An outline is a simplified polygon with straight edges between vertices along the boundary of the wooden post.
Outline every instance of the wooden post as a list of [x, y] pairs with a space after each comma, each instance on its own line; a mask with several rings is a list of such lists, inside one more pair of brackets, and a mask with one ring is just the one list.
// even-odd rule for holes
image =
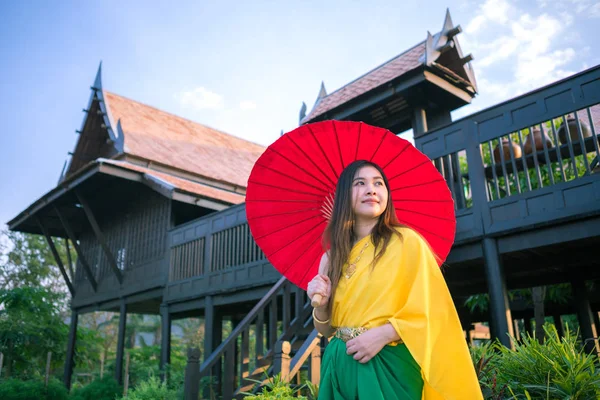
[[277, 341], [274, 348], [273, 369], [274, 374], [280, 374], [282, 381], [286, 382], [290, 379], [289, 375], [290, 371], [290, 365], [291, 359], [290, 354], [291, 350], [291, 346], [290, 342], [286, 341]]
[[516, 340], [519, 342], [521, 341], [521, 335], [519, 327], [518, 320], [514, 319], [516, 320], [513, 320], [513, 325], [514, 329], [515, 339]]
[[129, 384], [129, 372], [130, 356], [130, 352], [127, 352], [126, 356], [125, 373], [123, 397], [127, 397], [128, 388]]
[[103, 379], [104, 367], [105, 359], [105, 355], [104, 351], [102, 351], [100, 361], [100, 379]]
[[524, 320], [524, 329], [527, 335], [532, 336], [533, 336], [533, 330], [531, 322], [531, 317], [528, 315], [526, 315], [523, 320]]
[[512, 323], [511, 313], [503, 268], [500, 258], [496, 239], [492, 238], [483, 238], [483, 251], [484, 255], [486, 276], [490, 301], [489, 307], [491, 320], [490, 322], [492, 337], [498, 338], [503, 345], [509, 348], [513, 348], [511, 337], [515, 337], [512, 327]]
[[0, 378], [1, 376], [3, 364], [3, 360], [4, 356], [2, 352], [0, 352]]
[[72, 312], [68, 340], [66, 356], [63, 379], [66, 388], [70, 391], [71, 384], [71, 380], [73, 371], [74, 363], [74, 357], [76, 348], [76, 344], [78, 321], [78, 312], [74, 310]]
[[215, 310], [212, 296], [208, 295], [205, 299], [205, 304], [204, 323], [205, 327], [204, 346], [204, 356], [205, 358], [212, 354], [213, 348], [213, 344], [214, 322], [214, 312]]
[[416, 107], [413, 112], [412, 120], [413, 136], [415, 138], [424, 134], [428, 130], [427, 123], [427, 117], [426, 110], [420, 107]]
[[161, 352], [160, 363], [159, 368], [162, 374], [162, 379], [165, 383], [167, 379], [167, 373], [165, 369], [165, 365], [170, 364], [171, 346], [171, 316], [167, 304], [161, 304], [160, 308], [161, 322]]
[[184, 400], [198, 400], [199, 394], [200, 372], [199, 365], [200, 367], [200, 361], [201, 353], [198, 348], [188, 348], [187, 355], [187, 361], [185, 373], [184, 384]]
[[321, 346], [315, 346], [311, 354], [310, 367], [310, 380], [313, 385], [319, 385], [320, 383], [321, 356]]
[[585, 349], [588, 353], [595, 352], [597, 355], [599, 351], [596, 330], [589, 300], [589, 294], [584, 280], [580, 279], [576, 279], [571, 283], [576, 305], [578, 319], [580, 324], [581, 334]]
[[47, 360], [45, 378], [45, 385], [47, 388], [49, 379], [50, 372], [51, 360], [52, 356], [52, 352], [48, 352], [47, 356]]
[[126, 327], [127, 311], [127, 306], [123, 298], [121, 301], [120, 307], [119, 326], [118, 330], [117, 347], [116, 359], [115, 374], [115, 379], [119, 384], [119, 385], [123, 384], [123, 366], [123, 358], [124, 352]]
[[560, 314], [555, 314], [553, 317], [555, 326], [558, 334], [559, 338], [563, 338], [565, 334], [564, 323]]

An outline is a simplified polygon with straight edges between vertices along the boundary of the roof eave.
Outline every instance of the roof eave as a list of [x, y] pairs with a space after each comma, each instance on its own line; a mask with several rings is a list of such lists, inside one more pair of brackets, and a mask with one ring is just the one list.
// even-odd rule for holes
[[42, 209], [92, 177], [97, 174], [101, 173], [120, 178], [142, 183], [166, 197], [178, 201], [205, 207], [218, 211], [225, 209], [234, 204], [226, 201], [222, 201], [212, 198], [187, 191], [176, 187], [160, 179], [142, 172], [134, 171], [112, 164], [103, 163], [102, 160], [95, 160], [82, 168], [75, 174], [63, 181], [56, 187], [45, 194], [7, 223], [9, 230], [19, 230], [19, 226]]
[[309, 115], [306, 119], [302, 121], [303, 124], [326, 119], [342, 120], [351, 116], [357, 112], [374, 105], [425, 81], [424, 70], [424, 65], [422, 64], [414, 68], [397, 77], [350, 100], [321, 114], [313, 116]]

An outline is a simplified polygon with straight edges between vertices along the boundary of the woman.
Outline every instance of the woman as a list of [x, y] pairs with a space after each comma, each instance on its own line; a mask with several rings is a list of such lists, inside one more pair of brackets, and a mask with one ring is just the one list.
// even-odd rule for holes
[[322, 299], [313, 312], [315, 328], [326, 337], [334, 336], [327, 347], [322, 361], [321, 382], [318, 399], [385, 399], [429, 400], [446, 399], [474, 400], [483, 398], [481, 393], [457, 313], [435, 257], [426, 243], [417, 233], [398, 222], [389, 191], [389, 184], [381, 168], [367, 161], [355, 161], [346, 167], [338, 180], [332, 216], [324, 234], [324, 248], [329, 249], [322, 257], [318, 275], [309, 282], [307, 292], [312, 300], [317, 293]]

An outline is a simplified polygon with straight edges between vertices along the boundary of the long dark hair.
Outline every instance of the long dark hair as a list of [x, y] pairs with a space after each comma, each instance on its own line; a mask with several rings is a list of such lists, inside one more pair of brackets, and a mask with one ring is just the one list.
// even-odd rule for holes
[[382, 177], [388, 192], [388, 200], [384, 211], [380, 216], [372, 231], [372, 240], [376, 250], [376, 255], [370, 267], [374, 268], [375, 264], [384, 253], [393, 234], [399, 234], [395, 228], [401, 225], [397, 218], [392, 199], [389, 183], [382, 169], [377, 165], [371, 162], [363, 160], [357, 160], [348, 165], [342, 172], [337, 183], [332, 214], [331, 218], [323, 234], [323, 248], [329, 252], [329, 262], [328, 275], [332, 284], [329, 306], [330, 312], [337, 287], [342, 275], [343, 266], [347, 262], [355, 240], [354, 227], [355, 216], [352, 198], [353, 181], [357, 171], [366, 166], [371, 166], [378, 170]]

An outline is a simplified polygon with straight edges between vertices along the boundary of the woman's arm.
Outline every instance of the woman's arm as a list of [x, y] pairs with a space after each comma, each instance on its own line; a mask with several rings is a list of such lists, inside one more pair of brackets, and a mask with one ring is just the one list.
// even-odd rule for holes
[[313, 298], [314, 294], [320, 294], [322, 298], [320, 305], [313, 310], [313, 323], [318, 332], [326, 337], [330, 337], [335, 333], [335, 329], [331, 325], [330, 317], [328, 310], [329, 300], [331, 296], [331, 283], [327, 275], [328, 271], [328, 257], [327, 253], [324, 253], [321, 259], [319, 267], [319, 274], [309, 283], [307, 293], [308, 291], [309, 298]]

